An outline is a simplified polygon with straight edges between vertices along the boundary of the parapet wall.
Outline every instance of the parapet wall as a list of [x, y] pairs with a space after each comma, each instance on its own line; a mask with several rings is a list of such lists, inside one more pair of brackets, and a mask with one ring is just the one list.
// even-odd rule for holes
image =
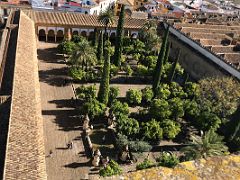
[[240, 156], [234, 155], [230, 156], [223, 156], [213, 157], [205, 159], [201, 159], [196, 161], [190, 161], [181, 163], [173, 169], [164, 167], [159, 167], [128, 173], [126, 173], [121, 176], [108, 178], [103, 178], [101, 179], [124, 180], [208, 180], [240, 180]]
[[23, 13], [20, 11], [19, 30], [17, 44], [15, 64], [11, 108], [9, 124], [9, 129], [6, 152], [4, 172], [4, 179], [9, 180], [38, 180], [47, 179], [45, 163], [45, 158], [43, 134], [43, 121], [41, 113], [40, 88], [38, 75], [36, 38], [35, 37], [35, 30], [33, 21]]

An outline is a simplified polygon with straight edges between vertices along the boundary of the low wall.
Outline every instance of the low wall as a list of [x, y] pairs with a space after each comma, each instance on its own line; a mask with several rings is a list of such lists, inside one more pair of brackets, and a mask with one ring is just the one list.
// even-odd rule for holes
[[40, 88], [38, 73], [37, 49], [36, 44], [34, 24], [31, 19], [21, 12], [20, 14], [19, 29], [17, 44], [15, 64], [13, 86], [12, 98], [9, 125], [9, 131], [8, 135], [6, 153], [4, 171], [4, 179], [9, 180], [27, 180], [25, 179], [38, 180], [47, 179], [45, 163], [45, 158], [43, 134], [43, 121], [41, 113]]
[[[101, 178], [99, 179], [120, 180], [118, 179], [125, 180], [201, 180], [205, 179], [214, 180], [238, 180], [240, 176], [240, 156], [234, 155], [229, 156], [224, 156], [214, 157], [192, 161], [184, 162], [177, 165], [174, 169], [163, 167], [159, 167], [142, 170], [124, 174], [120, 176], [111, 177], [107, 178]], [[98, 179], [97, 177], [94, 179]]]

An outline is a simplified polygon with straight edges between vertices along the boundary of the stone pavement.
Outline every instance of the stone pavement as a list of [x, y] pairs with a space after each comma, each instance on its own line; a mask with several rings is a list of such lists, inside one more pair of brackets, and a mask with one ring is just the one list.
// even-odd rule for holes
[[[43, 120], [46, 160], [46, 165], [47, 175], [49, 180], [64, 180], [87, 179], [89, 171], [89, 160], [85, 155], [85, 153], [81, 135], [82, 132], [79, 118], [77, 118], [77, 112], [72, 106], [71, 98], [74, 96], [71, 84], [66, 84], [64, 81], [66, 77], [66, 66], [61, 56], [56, 56], [56, 50], [57, 44], [50, 43], [38, 42], [39, 75], [40, 82], [41, 98]], [[73, 141], [73, 149], [67, 149], [66, 145], [69, 141]], [[50, 150], [53, 153], [50, 155]]]

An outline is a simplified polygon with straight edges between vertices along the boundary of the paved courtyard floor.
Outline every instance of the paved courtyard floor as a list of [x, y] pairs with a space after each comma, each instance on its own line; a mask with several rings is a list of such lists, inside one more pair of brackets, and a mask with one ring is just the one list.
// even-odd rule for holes
[[[71, 98], [74, 96], [71, 84], [65, 84], [64, 80], [66, 77], [66, 66], [61, 56], [56, 56], [56, 50], [57, 44], [39, 42], [38, 45], [39, 73], [41, 92], [42, 112], [44, 124], [44, 132], [46, 156], [46, 166], [48, 178], [50, 180], [64, 180], [87, 179], [89, 172], [89, 159], [86, 157], [81, 135], [82, 132], [79, 119], [76, 117], [78, 113], [75, 110], [72, 105]], [[66, 145], [69, 141], [73, 141], [73, 149], [68, 149]]]

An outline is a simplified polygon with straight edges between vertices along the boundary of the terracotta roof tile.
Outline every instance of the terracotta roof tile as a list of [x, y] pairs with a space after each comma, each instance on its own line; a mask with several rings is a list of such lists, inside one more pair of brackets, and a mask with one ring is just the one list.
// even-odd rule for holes
[[[103, 24], [98, 21], [98, 16], [94, 15], [90, 15], [77, 13], [51, 12], [41, 11], [25, 10], [24, 13], [30, 17], [37, 25], [56, 26], [67, 26], [84, 27], [88, 26], [89, 27], [103, 27]], [[127, 18], [126, 17], [124, 27], [128, 29], [140, 29], [144, 24], [147, 20], [143, 19]], [[110, 27], [117, 27], [117, 18], [116, 16], [116, 22]]]

